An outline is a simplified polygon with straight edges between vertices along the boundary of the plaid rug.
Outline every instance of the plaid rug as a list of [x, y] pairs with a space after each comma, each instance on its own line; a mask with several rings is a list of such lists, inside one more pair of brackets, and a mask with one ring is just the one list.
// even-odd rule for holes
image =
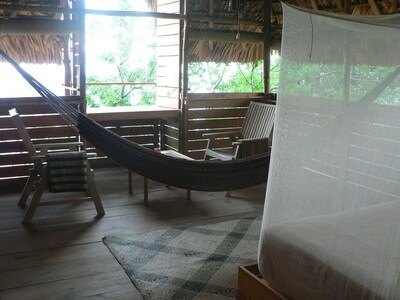
[[103, 241], [122, 266], [144, 299], [231, 299], [236, 297], [237, 275], [239, 265], [252, 264], [256, 262], [256, 258], [261, 221], [261, 217], [247, 218], [209, 225], [190, 227], [182, 227], [165, 230], [160, 230], [147, 233], [130, 235], [112, 235], [104, 237]]

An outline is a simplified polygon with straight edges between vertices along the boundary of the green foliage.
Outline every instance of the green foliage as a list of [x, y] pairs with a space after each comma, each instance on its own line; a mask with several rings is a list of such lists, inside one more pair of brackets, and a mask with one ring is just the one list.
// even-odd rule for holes
[[233, 75], [227, 82], [221, 83], [218, 89], [222, 92], [237, 92], [235, 93], [244, 92], [263, 92], [263, 63], [261, 61], [240, 65], [238, 63], [236, 72]]
[[[96, 57], [92, 58], [93, 63], [87, 68], [88, 72], [87, 82], [119, 82], [142, 83], [155, 83], [155, 68], [156, 64], [155, 49], [155, 36], [154, 31], [155, 25], [153, 19], [128, 17], [102, 17], [96, 18], [92, 16], [87, 22], [87, 38], [95, 40], [99, 35], [103, 35], [103, 44], [91, 50], [95, 53]], [[148, 85], [88, 85], [87, 90], [88, 106], [118, 106], [141, 105], [150, 105], [155, 103], [155, 95], [154, 86]], [[119, 9], [126, 10], [131, 9], [130, 4], [131, 2], [127, 0], [119, 0], [117, 4], [119, 5]], [[90, 44], [94, 44], [93, 40]]]
[[[283, 74], [280, 82], [281, 86], [281, 92], [298, 96], [329, 99], [337, 101], [344, 101], [345, 69], [343, 65], [335, 64], [301, 64], [289, 63], [285, 68], [286, 72]], [[355, 102], [359, 101], [370, 92], [383, 80], [397, 68], [395, 67], [359, 65], [352, 65], [349, 71], [350, 82], [348, 82], [349, 86], [349, 102]], [[375, 99], [375, 103], [383, 104], [400, 105], [400, 88], [398, 88], [400, 79], [398, 79], [391, 84]]]
[[188, 72], [189, 82], [189, 91], [193, 93], [198, 91], [203, 92], [205, 89], [208, 92], [215, 92], [219, 87], [224, 78], [225, 73], [227, 69], [227, 65], [209, 62], [207, 63], [193, 63], [189, 64]]
[[188, 72], [189, 80], [189, 88], [190, 92], [263, 92], [263, 64], [261, 61], [245, 64], [237, 64], [233, 63], [229, 64], [219, 63], [193, 63], [189, 64]]

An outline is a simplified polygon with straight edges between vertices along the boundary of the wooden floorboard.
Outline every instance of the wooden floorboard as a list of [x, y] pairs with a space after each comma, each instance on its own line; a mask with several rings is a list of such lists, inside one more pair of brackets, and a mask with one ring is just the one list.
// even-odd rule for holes
[[21, 223], [25, 210], [17, 205], [19, 194], [0, 194], [0, 299], [141, 299], [141, 297], [121, 267], [102, 242], [104, 236], [117, 233], [137, 233], [183, 225], [210, 223], [261, 213], [264, 201], [265, 185], [233, 192], [230, 198], [225, 197], [223, 192], [204, 192], [192, 191], [192, 200], [186, 200], [186, 190], [174, 188], [168, 189], [164, 185], [154, 182], [149, 182], [149, 207], [143, 206], [143, 179], [136, 175], [133, 183], [134, 195], [128, 194], [127, 171], [121, 168], [103, 170], [96, 170], [95, 180], [107, 215], [98, 219], [92, 202], [73, 205], [39, 207], [35, 215], [31, 226], [23, 226]]

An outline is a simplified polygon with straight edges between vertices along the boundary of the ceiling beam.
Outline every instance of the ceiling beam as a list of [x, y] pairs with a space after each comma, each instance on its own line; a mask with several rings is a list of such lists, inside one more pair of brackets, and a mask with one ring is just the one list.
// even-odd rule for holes
[[[189, 39], [192, 41], [200, 40], [207, 41], [228, 42], [237, 43], [255, 43], [264, 44], [264, 34], [262, 33], [249, 32], [241, 31], [239, 40], [236, 39], [237, 32], [232, 30], [208, 29], [200, 29], [190, 28], [190, 34]], [[280, 39], [276, 38], [271, 38], [271, 47], [275, 48], [280, 46]]]
[[70, 33], [79, 32], [79, 26], [76, 22], [68, 21], [49, 20], [43, 19], [12, 19], [8, 20], [0, 21], [0, 35], [15, 35], [38, 34], [52, 34], [50, 35], [59, 34], [66, 34]]
[[32, 12], [53, 13], [71, 13], [78, 12], [67, 8], [55, 7], [38, 6], [24, 5], [20, 5], [14, 4], [10, 5], [4, 4], [0, 4], [0, 10], [12, 11], [13, 12], [21, 11]]
[[148, 12], [138, 11], [126, 11], [108, 10], [104, 10], [86, 9], [85, 12], [87, 14], [100, 15], [111, 16], [132, 17], [151, 17], [155, 18], [174, 19], [185, 19], [185, 14], [167, 13]]

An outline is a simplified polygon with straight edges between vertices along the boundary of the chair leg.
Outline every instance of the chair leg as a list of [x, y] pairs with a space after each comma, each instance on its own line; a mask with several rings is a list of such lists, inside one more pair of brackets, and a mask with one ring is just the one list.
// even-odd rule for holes
[[23, 206], [25, 206], [29, 196], [31, 192], [38, 177], [38, 175], [34, 169], [30, 170], [30, 175], [25, 185], [19, 201], [18, 204], [18, 205]]
[[98, 216], [102, 216], [106, 214], [105, 213], [101, 200], [94, 182], [93, 171], [89, 168], [91, 167], [87, 167], [87, 179], [88, 189], [93, 202], [96, 208]]
[[46, 175], [42, 175], [39, 182], [38, 186], [28, 207], [27, 211], [24, 218], [22, 222], [24, 224], [30, 224], [33, 216], [39, 203], [45, 189], [47, 185], [47, 177]]

